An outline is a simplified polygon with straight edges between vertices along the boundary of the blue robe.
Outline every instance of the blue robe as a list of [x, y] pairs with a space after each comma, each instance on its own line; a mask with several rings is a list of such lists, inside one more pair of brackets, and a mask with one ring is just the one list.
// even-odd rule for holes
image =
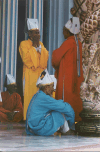
[[26, 121], [26, 133], [29, 135], [37, 135], [48, 136], [54, 134], [58, 129], [58, 128], [64, 124], [64, 118], [62, 114], [64, 114], [70, 128], [73, 126], [75, 121], [74, 120], [75, 116], [74, 111], [70, 104], [61, 100], [57, 100], [53, 98], [48, 95], [47, 95], [42, 91], [38, 90], [40, 91], [36, 93], [31, 100], [31, 101], [28, 108], [27, 112]]

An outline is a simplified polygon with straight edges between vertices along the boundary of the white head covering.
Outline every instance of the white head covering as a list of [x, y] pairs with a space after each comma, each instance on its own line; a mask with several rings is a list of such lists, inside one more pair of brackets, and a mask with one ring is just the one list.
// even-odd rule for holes
[[38, 20], [37, 19], [27, 18], [27, 26], [28, 30], [32, 30], [39, 29], [38, 24]]
[[80, 22], [78, 17], [73, 17], [72, 19], [72, 23], [70, 19], [66, 24], [65, 25], [65, 26], [70, 32], [74, 34], [78, 34], [80, 31]]
[[27, 33], [29, 31], [27, 30], [32, 30], [39, 29], [38, 20], [36, 19], [31, 18], [27, 18], [25, 24], [24, 32]]
[[54, 90], [56, 90], [57, 80], [54, 75], [50, 75], [50, 76], [54, 82]]
[[15, 83], [15, 79], [11, 74], [7, 74], [7, 85], [11, 84], [15, 84], [16, 82]]
[[38, 86], [51, 85], [49, 84], [54, 83], [53, 79], [52, 79], [47, 70], [46, 68], [41, 74], [38, 79], [36, 85]]

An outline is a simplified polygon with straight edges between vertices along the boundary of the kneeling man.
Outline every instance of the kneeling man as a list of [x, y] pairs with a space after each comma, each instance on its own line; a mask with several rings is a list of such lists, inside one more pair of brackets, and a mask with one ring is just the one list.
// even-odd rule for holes
[[74, 126], [75, 121], [74, 123], [75, 116], [74, 111], [69, 103], [65, 102], [62, 100], [57, 100], [51, 97], [54, 90], [54, 83], [47, 70], [46, 68], [41, 74], [38, 80], [37, 81], [37, 87], [39, 87], [39, 90], [32, 98], [27, 111], [26, 122], [26, 133], [29, 135], [36, 135], [47, 136], [52, 135], [59, 130], [64, 133], [65, 133], [70, 129], [75, 129]]

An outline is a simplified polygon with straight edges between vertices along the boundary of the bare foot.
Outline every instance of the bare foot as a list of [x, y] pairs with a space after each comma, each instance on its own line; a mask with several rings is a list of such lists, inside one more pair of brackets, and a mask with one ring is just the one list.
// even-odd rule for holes
[[71, 128], [68, 132], [64, 133], [61, 134], [63, 135], [76, 135], [76, 131], [75, 130], [71, 130]]
[[55, 131], [54, 136], [61, 136], [61, 133], [60, 132], [56, 132]]

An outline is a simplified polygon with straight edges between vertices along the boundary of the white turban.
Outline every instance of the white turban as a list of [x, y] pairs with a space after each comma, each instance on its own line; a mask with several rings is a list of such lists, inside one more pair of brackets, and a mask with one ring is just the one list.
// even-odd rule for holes
[[24, 30], [26, 34], [28, 31], [28, 30], [32, 30], [39, 29], [38, 20], [39, 19], [27, 18], [25, 25], [25, 29]]
[[15, 79], [11, 74], [7, 74], [7, 85], [11, 84], [15, 84], [16, 82], [15, 83]]
[[46, 68], [41, 74], [38, 79], [36, 85], [38, 86], [41, 85], [39, 86], [51, 85], [49, 84], [54, 83], [54, 79], [52, 79], [52, 78], [49, 74]]
[[70, 32], [74, 34], [78, 34], [80, 31], [80, 25], [79, 18], [77, 17], [73, 17], [72, 19], [72, 23], [70, 19], [66, 24], [65, 25], [65, 26]]
[[28, 30], [30, 30], [39, 29], [38, 24], [38, 20], [37, 19], [27, 18], [27, 26]]

